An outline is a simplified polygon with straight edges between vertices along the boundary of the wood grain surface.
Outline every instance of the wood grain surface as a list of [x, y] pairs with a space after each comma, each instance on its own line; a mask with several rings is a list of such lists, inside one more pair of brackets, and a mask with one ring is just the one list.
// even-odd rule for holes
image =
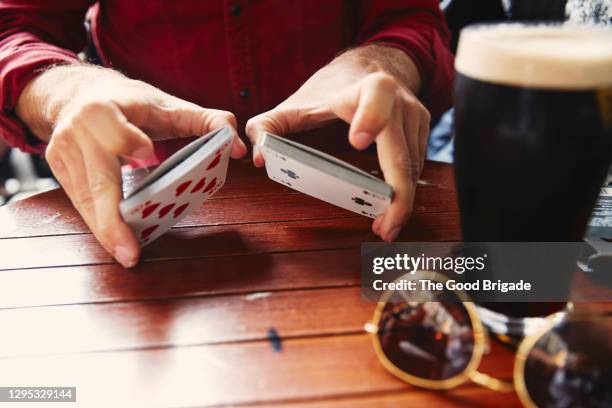
[[[370, 318], [376, 305], [361, 298], [359, 248], [362, 242], [379, 240], [370, 231], [370, 220], [292, 191], [267, 179], [264, 171], [242, 161], [233, 161], [226, 185], [216, 196], [144, 251], [140, 265], [128, 271], [113, 261], [97, 243], [60, 189], [0, 208], [0, 385], [77, 386], [78, 406], [153, 406], [166, 407], [255, 406], [299, 407], [520, 406], [515, 394], [498, 394], [469, 383], [449, 392], [426, 391], [407, 385], [388, 373], [378, 361], [363, 326]], [[449, 241], [461, 239], [451, 165], [427, 162], [418, 190], [413, 217], [399, 238], [406, 241]], [[513, 353], [494, 341], [482, 364], [482, 370], [508, 380], [512, 373]], [[374, 155], [351, 152], [342, 157], [364, 169], [379, 174]]]

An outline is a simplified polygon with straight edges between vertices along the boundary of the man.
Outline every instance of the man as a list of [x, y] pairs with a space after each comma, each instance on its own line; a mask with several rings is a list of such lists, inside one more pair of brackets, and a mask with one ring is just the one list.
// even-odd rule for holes
[[[453, 56], [448, 50], [448, 33], [436, 0], [339, 0], [179, 1], [61, 0], [19, 1], [0, 1], [0, 78], [1, 96], [0, 133], [9, 143], [27, 151], [44, 151], [52, 171], [98, 240], [123, 266], [130, 267], [138, 261], [139, 243], [119, 216], [120, 186], [120, 159], [147, 159], [153, 155], [153, 140], [198, 135], [226, 125], [238, 130], [246, 123], [246, 135], [255, 146], [265, 130], [281, 135], [320, 126], [337, 117], [350, 123], [349, 140], [356, 149], [364, 149], [376, 140], [379, 161], [386, 180], [395, 189], [394, 201], [384, 215], [373, 221], [373, 231], [387, 241], [394, 240], [411, 213], [416, 182], [421, 171], [431, 116], [417, 95], [435, 116], [449, 106]], [[91, 42], [104, 68], [79, 63], [76, 53], [86, 46], [86, 33], [82, 25], [87, 12], [91, 23]], [[238, 158], [246, 153], [246, 147], [236, 135], [231, 156]], [[256, 146], [252, 157], [256, 167], [264, 164]]]

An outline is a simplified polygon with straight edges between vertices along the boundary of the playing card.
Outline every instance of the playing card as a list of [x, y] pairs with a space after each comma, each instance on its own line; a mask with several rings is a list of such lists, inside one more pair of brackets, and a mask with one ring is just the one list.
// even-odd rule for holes
[[327, 202], [368, 217], [375, 218], [384, 212], [391, 202], [393, 194], [391, 186], [379, 179], [347, 163], [321, 152], [290, 140], [266, 133], [260, 145], [269, 178], [296, 190]]
[[156, 239], [199, 206], [222, 187], [225, 182], [232, 140], [232, 132], [227, 128], [222, 128], [199, 138], [175, 153], [141, 181], [120, 204], [120, 211], [124, 220], [130, 227], [143, 246]]

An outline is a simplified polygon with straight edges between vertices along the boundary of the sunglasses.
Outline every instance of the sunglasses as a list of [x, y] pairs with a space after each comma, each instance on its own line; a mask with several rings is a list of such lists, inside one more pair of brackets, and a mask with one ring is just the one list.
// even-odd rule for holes
[[[541, 329], [525, 337], [519, 344], [514, 363], [513, 382], [499, 380], [477, 370], [487, 345], [488, 335], [478, 315], [476, 307], [465, 292], [458, 290], [452, 291], [444, 289], [438, 292], [430, 291], [417, 296], [398, 290], [385, 292], [379, 301], [372, 320], [365, 325], [365, 330], [371, 335], [375, 351], [381, 363], [388, 371], [409, 384], [428, 389], [443, 390], [455, 388], [468, 380], [498, 392], [516, 392], [525, 407], [612, 407], [612, 313], [596, 315], [573, 313], [569, 315], [557, 314], [549, 316]], [[444, 283], [448, 278], [436, 272], [420, 272], [401, 276], [397, 281], [426, 279]]]

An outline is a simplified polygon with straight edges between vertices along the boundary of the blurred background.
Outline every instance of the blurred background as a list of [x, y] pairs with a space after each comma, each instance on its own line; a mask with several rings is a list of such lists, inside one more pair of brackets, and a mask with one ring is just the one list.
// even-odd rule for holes
[[22, 152], [17, 149], [12, 149], [7, 146], [4, 141], [0, 137], [0, 206], [9, 202], [25, 198], [38, 193], [52, 189], [58, 186], [45, 162], [40, 156], [27, 154]]

